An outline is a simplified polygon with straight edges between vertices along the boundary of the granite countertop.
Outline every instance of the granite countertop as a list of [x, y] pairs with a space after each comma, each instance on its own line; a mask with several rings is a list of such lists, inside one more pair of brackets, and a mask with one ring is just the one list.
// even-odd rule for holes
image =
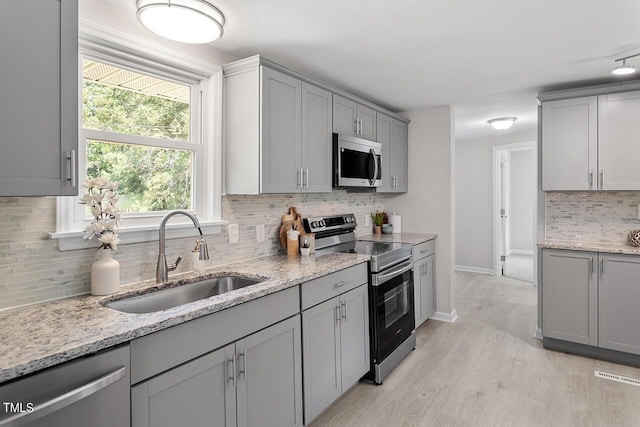
[[[104, 297], [88, 296], [74, 297], [0, 312], [0, 383], [24, 375], [117, 345], [166, 328], [258, 298], [369, 260], [366, 255], [336, 253], [315, 257], [290, 257], [286, 255], [276, 255], [234, 263], [207, 269], [206, 276], [216, 276], [236, 274], [257, 278], [267, 278], [263, 282], [244, 288], [158, 312], [143, 314], [128, 314], [104, 307], [101, 303], [132, 294], [142, 294], [158, 287], [154, 280], [122, 286], [117, 294]], [[193, 273], [185, 273], [171, 278], [171, 284], [186, 283], [197, 279]]]
[[371, 241], [395, 242], [406, 243], [410, 243], [416, 245], [427, 241], [432, 240], [437, 238], [437, 234], [431, 233], [409, 233], [401, 232], [403, 233], [383, 234], [374, 234], [363, 236], [357, 237], [358, 240]]
[[605, 253], [640, 255], [640, 247], [635, 247], [624, 244], [620, 244], [596, 242], [562, 241], [545, 240], [537, 242], [537, 246], [541, 248], [554, 249], [559, 249], [594, 252]]

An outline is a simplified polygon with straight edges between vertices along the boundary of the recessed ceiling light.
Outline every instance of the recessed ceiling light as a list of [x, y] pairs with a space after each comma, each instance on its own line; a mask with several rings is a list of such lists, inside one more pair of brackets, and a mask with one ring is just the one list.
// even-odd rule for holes
[[222, 36], [225, 19], [221, 11], [206, 1], [202, 0], [137, 0], [137, 16], [142, 25], [154, 33], [171, 40], [187, 43], [197, 44], [208, 43], [218, 39]]
[[497, 118], [486, 121], [495, 129], [498, 130], [505, 130], [510, 128], [517, 119], [516, 117], [503, 117], [501, 118]]

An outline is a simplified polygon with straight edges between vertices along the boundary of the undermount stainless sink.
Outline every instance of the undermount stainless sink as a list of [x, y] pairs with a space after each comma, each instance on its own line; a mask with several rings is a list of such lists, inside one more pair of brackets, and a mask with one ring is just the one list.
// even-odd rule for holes
[[246, 287], [263, 281], [266, 279], [255, 279], [238, 276], [221, 276], [209, 278], [199, 281], [175, 287], [166, 288], [145, 294], [128, 297], [108, 302], [104, 304], [105, 306], [122, 312], [140, 314], [166, 310], [175, 307], [192, 302]]

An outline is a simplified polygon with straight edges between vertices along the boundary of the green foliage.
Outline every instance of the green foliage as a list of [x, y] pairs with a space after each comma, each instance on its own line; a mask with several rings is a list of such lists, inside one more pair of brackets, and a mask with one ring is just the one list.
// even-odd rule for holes
[[[139, 212], [191, 208], [192, 172], [192, 152], [187, 150], [167, 149], [101, 141], [87, 141], [87, 176], [91, 178], [102, 177], [119, 183], [120, 205], [123, 212]], [[83, 95], [83, 127], [88, 128], [106, 130], [121, 133], [169, 139], [189, 140], [189, 104], [84, 81]]]
[[371, 217], [374, 224], [374, 225], [379, 226], [383, 224], [386, 213], [383, 211], [377, 211], [375, 212], [371, 212]]

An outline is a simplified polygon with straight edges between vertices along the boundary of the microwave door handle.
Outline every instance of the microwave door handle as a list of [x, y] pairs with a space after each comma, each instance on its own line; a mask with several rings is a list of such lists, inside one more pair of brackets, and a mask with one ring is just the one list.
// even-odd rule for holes
[[374, 172], [372, 177], [370, 177], [369, 182], [370, 180], [370, 185], [373, 185], [378, 175], [378, 163], [374, 149], [370, 149], [368, 153], [372, 156], [374, 167]]

